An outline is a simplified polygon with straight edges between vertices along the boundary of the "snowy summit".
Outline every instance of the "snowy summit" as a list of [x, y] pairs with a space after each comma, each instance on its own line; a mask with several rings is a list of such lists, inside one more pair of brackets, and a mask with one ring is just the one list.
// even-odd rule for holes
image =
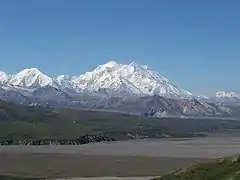
[[0, 83], [4, 83], [8, 81], [8, 76], [5, 72], [1, 72], [0, 70]]
[[12, 86], [17, 86], [27, 88], [34, 88], [43, 87], [49, 85], [54, 86], [55, 84], [55, 82], [49, 77], [44, 74], [36, 68], [28, 68], [30, 69], [25, 69], [20, 72], [14, 76], [9, 80], [9, 84], [14, 85]]
[[102, 92], [111, 96], [136, 96], [157, 95], [174, 98], [188, 98], [192, 96], [192, 94], [185, 90], [181, 89], [177, 87], [167, 79], [159, 74], [158, 72], [152, 70], [145, 65], [139, 65], [135, 62], [128, 64], [120, 64], [112, 60], [105, 64], [99, 66], [95, 69], [82, 75], [72, 77], [65, 75], [58, 76], [57, 78], [52, 78], [46, 75], [36, 68], [31, 68], [25, 69], [10, 78], [9, 79], [7, 74], [3, 72], [0, 73], [0, 82], [5, 82], [10, 85], [15, 87], [28, 88], [37, 88], [46, 86], [50, 86], [58, 88], [62, 90], [69, 90], [73, 91], [77, 93], [84, 92], [92, 92], [101, 94]]
[[221, 91], [216, 93], [216, 98], [235, 98], [240, 99], [240, 94], [238, 94], [235, 92], [229, 92]]
[[116, 61], [111, 61], [107, 63], [98, 67], [91, 72], [88, 72], [83, 75], [76, 77], [71, 80], [75, 87], [79, 89], [86, 89], [90, 91], [97, 91], [102, 89], [106, 90], [109, 94], [132, 95], [158, 95], [170, 97], [183, 97], [185, 98], [191, 96], [191, 93], [184, 90], [178, 88], [164, 77], [158, 73], [149, 69], [146, 65], [142, 66], [134, 62], [127, 65], [117, 63]]

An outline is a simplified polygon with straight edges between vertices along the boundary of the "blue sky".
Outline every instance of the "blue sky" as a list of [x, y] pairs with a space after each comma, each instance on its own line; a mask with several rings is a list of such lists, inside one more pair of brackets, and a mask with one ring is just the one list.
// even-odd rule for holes
[[203, 0], [199, 1], [187, 0], [171, 0], [167, 1], [157, 0], [60, 0], [2, 0], [0, 7], [0, 69], [9, 73], [14, 73], [28, 67], [36, 67], [52, 76], [63, 74], [77, 75], [90, 70], [101, 64], [113, 59], [121, 63], [127, 63], [131, 61], [135, 61], [141, 64], [146, 64], [159, 72], [177, 85], [196, 94], [205, 94], [209, 95], [219, 90], [240, 91], [240, 17], [240, 0], [221, 0], [215, 1]]

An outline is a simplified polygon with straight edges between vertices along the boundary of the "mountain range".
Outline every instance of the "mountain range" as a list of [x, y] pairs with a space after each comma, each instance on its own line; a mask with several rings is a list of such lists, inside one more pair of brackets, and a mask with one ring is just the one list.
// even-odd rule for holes
[[224, 116], [233, 114], [231, 106], [236, 106], [240, 105], [240, 95], [233, 92], [225, 92], [221, 91], [216, 93], [216, 97], [210, 97], [196, 96], [186, 90], [178, 87], [157, 72], [144, 65], [139, 65], [134, 62], [127, 65], [121, 64], [114, 61], [101, 65], [92, 71], [78, 76], [61, 75], [53, 78], [48, 76], [36, 68], [31, 68], [25, 69], [18, 73], [10, 75], [4, 72], [0, 72], [0, 99], [6, 101], [23, 104], [31, 106], [44, 105], [62, 107], [66, 107], [92, 109], [111, 111], [118, 111], [149, 116], [217, 116], [222, 115]]

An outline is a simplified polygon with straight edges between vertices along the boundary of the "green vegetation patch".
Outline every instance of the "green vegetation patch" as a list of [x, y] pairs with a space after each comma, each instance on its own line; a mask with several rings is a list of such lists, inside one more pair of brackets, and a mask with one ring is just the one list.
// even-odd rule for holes
[[6, 102], [0, 101], [0, 144], [6, 144], [5, 142], [9, 142], [8, 144], [17, 144], [21, 141], [29, 140], [40, 141], [54, 140], [58, 141], [74, 141], [80, 137], [88, 135], [93, 136], [104, 135], [110, 139], [119, 140], [142, 138], [155, 138], [188, 137], [205, 137], [207, 132], [213, 132], [225, 130], [235, 130], [240, 129], [240, 121], [227, 121], [216, 119], [200, 119], [194, 118], [190, 119], [168, 118], [146, 118], [134, 115], [112, 112], [85, 110], [43, 107], [34, 107], [24, 106]]
[[200, 163], [189, 168], [182, 170], [180, 170], [171, 174], [159, 178], [153, 179], [156, 180], [240, 180], [240, 155], [238, 155], [233, 157], [224, 159], [220, 159], [214, 162], [208, 163]]
[[0, 175], [0, 180], [41, 180], [38, 178], [28, 178], [24, 177], [26, 178], [22, 177], [8, 176], [6, 176]]

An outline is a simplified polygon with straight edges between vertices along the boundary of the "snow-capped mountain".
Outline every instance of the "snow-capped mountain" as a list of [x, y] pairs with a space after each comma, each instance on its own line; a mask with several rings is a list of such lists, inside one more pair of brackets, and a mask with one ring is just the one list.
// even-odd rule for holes
[[5, 72], [1, 72], [0, 70], [0, 83], [6, 83], [7, 82], [9, 77], [8, 76]]
[[124, 97], [129, 96], [139, 96], [156, 95], [174, 98], [188, 98], [192, 96], [192, 94], [184, 90], [177, 87], [164, 77], [158, 73], [149, 69], [147, 66], [141, 66], [135, 63], [131, 63], [127, 65], [119, 64], [115, 61], [111, 61], [107, 63], [98, 67], [91, 72], [88, 72], [82, 75], [78, 76], [71, 77], [66, 75], [61, 75], [54, 79], [46, 75], [40, 71], [36, 68], [25, 69], [10, 78], [6, 73], [1, 72], [0, 77], [0, 82], [4, 82], [12, 86], [17, 87], [32, 89], [46, 86], [50, 86], [59, 88], [67, 91], [70, 90], [78, 93], [83, 92], [93, 92], [106, 95], [113, 96], [120, 96]]
[[127, 99], [121, 99], [112, 97], [108, 99], [103, 99], [106, 100], [99, 103], [94, 103], [90, 106], [94, 109], [108, 109], [117, 110], [121, 112], [126, 112], [146, 116], [169, 117], [193, 116], [212, 116], [231, 115], [232, 113], [231, 109], [217, 104], [205, 102], [201, 102], [195, 99], [172, 99], [154, 95], [155, 96], [134, 97]]
[[64, 76], [58, 77], [57, 80], [61, 79], [61, 84], [67, 84], [67, 87], [72, 87], [76, 90], [80, 92], [86, 90], [93, 92], [99, 92], [104, 91], [108, 94], [112, 95], [122, 96], [126, 97], [126, 95], [130, 96], [139, 95], [137, 96], [152, 95], [158, 95], [167, 97], [178, 98], [188, 98], [192, 96], [192, 94], [184, 90], [177, 87], [168, 80], [156, 72], [151, 70], [146, 66], [141, 66], [133, 62], [128, 65], [119, 64], [115, 61], [111, 61], [107, 63], [98, 67], [91, 72], [88, 72], [83, 75], [78, 76], [68, 79], [62, 80]]
[[[26, 105], [45, 105], [57, 107], [68, 107], [92, 109], [98, 109], [111, 110], [139, 114], [150, 114], [156, 116], [167, 117], [172, 116], [176, 117], [189, 115], [194, 116], [211, 116], [231, 114], [233, 112], [228, 108], [218, 104], [219, 101], [212, 101], [211, 98], [194, 97], [191, 93], [176, 86], [157, 72], [152, 70], [146, 66], [139, 65], [134, 62], [126, 65], [112, 61], [108, 62], [108, 63], [101, 65], [92, 71], [78, 76], [72, 76], [62, 75], [55, 78], [51, 78], [36, 68], [31, 68], [25, 69], [14, 75], [9, 75], [0, 71], [0, 99], [3, 100]], [[218, 92], [217, 97], [235, 97], [239, 98], [238, 94]], [[213, 104], [209, 103], [210, 100]]]
[[44, 74], [36, 68], [31, 68], [29, 69], [25, 69], [20, 72], [12, 77], [8, 82], [8, 84], [13, 85], [11, 86], [16, 86], [26, 88], [36, 88], [43, 87], [48, 85], [53, 86], [57, 86], [57, 83], [51, 78]]
[[62, 75], [58, 76], [58, 77], [54, 79], [57, 84], [63, 89], [74, 89], [74, 85], [72, 81], [72, 77], [65, 75]]
[[233, 106], [231, 105], [237, 106], [235, 105], [240, 105], [240, 94], [239, 94], [235, 92], [231, 92], [219, 91], [221, 92], [217, 92], [215, 97], [210, 99], [214, 100], [213, 101], [227, 105]]
[[229, 92], [221, 91], [216, 93], [216, 98], [232, 98], [239, 99], [240, 101], [240, 94], [238, 94], [235, 92]]

